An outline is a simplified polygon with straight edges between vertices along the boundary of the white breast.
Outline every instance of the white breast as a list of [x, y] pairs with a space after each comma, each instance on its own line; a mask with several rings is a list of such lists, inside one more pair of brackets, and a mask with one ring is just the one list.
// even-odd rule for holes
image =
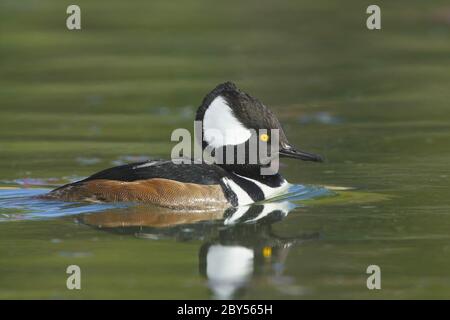
[[[247, 180], [255, 184], [255, 187], [259, 188], [263, 192], [264, 196], [264, 200], [267, 200], [284, 193], [289, 189], [290, 185], [287, 181], [283, 179], [283, 181], [280, 186], [276, 187], [271, 187], [260, 182], [256, 180], [243, 176], [234, 173], [235, 175]], [[233, 180], [225, 177], [222, 180], [226, 187], [230, 189], [236, 195], [238, 202], [238, 206], [243, 206], [251, 204], [255, 202], [249, 195], [246, 190], [245, 190]]]
[[235, 173], [234, 174], [255, 184], [260, 188], [263, 193], [266, 200], [272, 198], [276, 196], [284, 193], [289, 189], [290, 185], [287, 181], [283, 179], [283, 181], [280, 186], [276, 187], [271, 187], [260, 182], [256, 180], [243, 176], [242, 176]]
[[238, 206], [246, 205], [250, 204], [254, 202], [245, 190], [232, 180], [233, 179], [227, 178], [223, 178], [222, 180], [225, 185], [236, 195], [238, 202]]

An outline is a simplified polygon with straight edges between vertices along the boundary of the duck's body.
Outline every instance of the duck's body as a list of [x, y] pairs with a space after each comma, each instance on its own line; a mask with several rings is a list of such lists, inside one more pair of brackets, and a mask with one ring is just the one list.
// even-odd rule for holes
[[60, 187], [47, 194], [45, 198], [51, 198], [70, 201], [116, 202], [127, 201], [145, 202], [165, 207], [181, 209], [193, 209], [226, 208], [232, 206], [239, 206], [261, 201], [280, 193], [288, 187], [287, 181], [279, 175], [265, 176], [258, 181], [249, 177], [245, 177], [220, 166], [212, 164], [176, 164], [169, 160], [156, 160], [113, 167], [97, 173], [83, 180]]
[[[216, 157], [229, 147], [236, 148], [245, 147], [244, 157], [230, 164], [226, 160], [227, 164], [187, 163], [171, 160], [150, 161], [114, 167], [97, 173], [83, 180], [60, 187], [47, 194], [46, 198], [68, 201], [88, 201], [105, 202], [138, 201], [176, 209], [202, 209], [234, 207], [241, 206], [269, 199], [287, 190], [289, 184], [279, 173], [262, 174], [262, 168], [267, 168], [267, 160], [272, 161], [276, 155], [311, 161], [321, 161], [321, 157], [295, 149], [287, 140], [278, 120], [272, 112], [257, 99], [239, 90], [233, 83], [228, 82], [219, 85], [206, 96], [197, 112], [196, 120], [201, 121], [202, 137], [201, 143], [204, 151], [212, 148], [212, 155]], [[277, 152], [265, 155], [259, 153], [261, 145], [252, 150], [254, 138], [266, 148], [273, 139]], [[252, 156], [256, 157], [256, 162], [251, 161]], [[263, 130], [262, 134], [256, 132]]]

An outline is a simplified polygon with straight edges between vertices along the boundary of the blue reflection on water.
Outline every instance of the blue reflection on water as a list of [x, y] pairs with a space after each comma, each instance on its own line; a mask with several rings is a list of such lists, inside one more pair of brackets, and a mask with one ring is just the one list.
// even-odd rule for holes
[[[50, 191], [50, 189], [36, 188], [12, 188], [10, 189], [0, 189], [0, 221], [25, 220], [46, 219], [88, 213], [100, 212], [109, 209], [117, 209], [130, 207], [134, 203], [98, 203], [76, 202], [67, 202], [42, 199], [36, 197], [42, 195]], [[316, 186], [292, 185], [286, 193], [272, 200], [281, 201], [300, 201], [329, 195], [333, 193], [324, 187]]]

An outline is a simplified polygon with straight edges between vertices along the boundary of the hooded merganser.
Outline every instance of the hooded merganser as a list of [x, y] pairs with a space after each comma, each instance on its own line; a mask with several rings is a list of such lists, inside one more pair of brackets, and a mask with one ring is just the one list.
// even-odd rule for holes
[[[101, 171], [83, 180], [62, 186], [46, 194], [46, 198], [70, 201], [91, 201], [102, 202], [133, 201], [144, 202], [168, 208], [196, 210], [200, 209], [237, 207], [269, 199], [287, 190], [289, 184], [280, 174], [262, 175], [260, 170], [264, 164], [259, 160], [254, 164], [246, 161], [242, 164], [175, 163], [171, 160], [154, 160], [115, 167]], [[252, 135], [252, 130], [270, 129], [279, 129], [279, 147], [277, 155], [308, 161], [323, 161], [320, 156], [295, 149], [288, 141], [276, 116], [264, 105], [259, 100], [240, 90], [231, 81], [219, 85], [206, 96], [197, 111], [196, 120], [202, 122], [202, 150], [209, 148], [217, 150], [231, 146], [235, 147], [248, 144]], [[211, 128], [224, 136], [222, 145], [211, 134]], [[263, 141], [268, 141], [271, 137], [266, 133]]]

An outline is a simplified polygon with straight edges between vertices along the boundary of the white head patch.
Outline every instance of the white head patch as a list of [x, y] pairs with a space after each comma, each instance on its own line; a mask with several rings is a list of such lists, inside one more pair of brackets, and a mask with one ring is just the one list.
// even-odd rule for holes
[[251, 131], [244, 126], [233, 114], [232, 110], [228, 105], [226, 101], [222, 96], [217, 96], [209, 106], [204, 115], [203, 121], [204, 139], [209, 145], [215, 148], [221, 147], [225, 145], [237, 145], [243, 143], [249, 139], [251, 135]]

